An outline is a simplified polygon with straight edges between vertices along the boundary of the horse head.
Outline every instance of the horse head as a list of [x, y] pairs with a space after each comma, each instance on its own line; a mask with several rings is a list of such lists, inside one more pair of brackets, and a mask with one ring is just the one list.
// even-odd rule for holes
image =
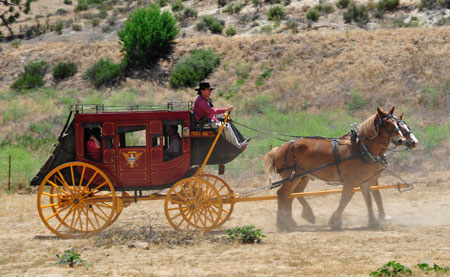
[[393, 115], [395, 107], [392, 107], [390, 111], [387, 112], [377, 107], [376, 123], [376, 127], [377, 133], [381, 130], [386, 132], [387, 135], [392, 143], [397, 146], [406, 144], [406, 140], [397, 124], [395, 117]]
[[409, 127], [403, 119], [403, 112], [401, 115], [395, 118], [397, 122], [398, 126], [406, 140], [406, 144], [405, 145], [410, 149], [414, 149], [419, 143], [418, 139], [414, 135]]

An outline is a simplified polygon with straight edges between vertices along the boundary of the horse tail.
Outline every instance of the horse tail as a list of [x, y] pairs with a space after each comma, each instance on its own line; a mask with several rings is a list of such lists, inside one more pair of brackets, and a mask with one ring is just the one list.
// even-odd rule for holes
[[274, 158], [275, 154], [279, 148], [280, 147], [273, 147], [270, 152], [264, 156], [263, 163], [264, 161], [264, 168], [266, 172], [266, 173], [270, 175], [270, 173], [276, 171], [274, 163]]

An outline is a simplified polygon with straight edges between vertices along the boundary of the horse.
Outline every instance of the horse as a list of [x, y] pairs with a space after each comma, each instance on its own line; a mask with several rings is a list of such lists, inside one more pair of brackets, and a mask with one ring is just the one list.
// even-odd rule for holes
[[[379, 166], [385, 162], [384, 155], [390, 142], [396, 145], [402, 145], [406, 143], [406, 139], [402, 134], [393, 115], [394, 107], [388, 112], [377, 107], [377, 112], [364, 121], [353, 134], [350, 139], [346, 138], [341, 139], [332, 139], [320, 137], [301, 137], [286, 143], [280, 147], [273, 148], [264, 158], [264, 164], [266, 172], [277, 171], [281, 177], [283, 185], [277, 192], [278, 197], [277, 228], [283, 231], [289, 231], [297, 226], [292, 217], [292, 205], [293, 199], [289, 199], [289, 195], [293, 192], [302, 192], [306, 186], [310, 178], [318, 178], [326, 181], [343, 183], [343, 189], [338, 207], [330, 218], [329, 225], [334, 230], [340, 230], [342, 225], [342, 214], [353, 195], [353, 188], [359, 186], [366, 202], [369, 220], [369, 228], [376, 229], [380, 227], [379, 221], [374, 217], [369, 181], [379, 173]], [[315, 220], [311, 208], [304, 198], [298, 198], [304, 207], [302, 217], [311, 222]]]
[[[403, 119], [403, 113], [394, 119], [398, 122], [397, 123], [399, 128], [406, 140], [405, 146], [409, 149], [413, 149], [418, 146], [419, 142], [407, 124]], [[378, 212], [378, 220], [383, 221], [389, 218], [385, 213], [382, 201], [381, 194], [380, 190], [373, 190], [371, 192], [377, 206]], [[380, 176], [381, 172], [368, 181], [370, 186], [379, 186], [378, 180]]]

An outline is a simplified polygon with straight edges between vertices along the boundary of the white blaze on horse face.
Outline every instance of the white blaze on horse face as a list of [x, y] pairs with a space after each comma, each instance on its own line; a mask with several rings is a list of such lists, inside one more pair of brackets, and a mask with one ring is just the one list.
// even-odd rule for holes
[[400, 129], [398, 125], [397, 124], [396, 120], [392, 119], [392, 122], [394, 126], [394, 130], [398, 130], [392, 134], [397, 134], [393, 136], [391, 135], [389, 136], [392, 142], [396, 145], [402, 145], [406, 144], [407, 141]]
[[411, 131], [409, 128], [409, 126], [403, 121], [399, 121], [398, 124], [400, 129], [404, 135], [407, 141], [406, 142], [406, 146], [411, 149], [416, 147], [419, 143], [418, 139], [415, 136]]

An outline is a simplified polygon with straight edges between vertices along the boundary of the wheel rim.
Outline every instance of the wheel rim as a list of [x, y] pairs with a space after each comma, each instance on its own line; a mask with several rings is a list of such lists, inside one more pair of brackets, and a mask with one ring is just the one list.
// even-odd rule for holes
[[194, 177], [180, 180], [169, 191], [166, 197], [165, 204], [165, 211], [166, 217], [172, 227], [178, 230], [200, 229], [207, 231], [217, 226], [218, 222], [221, 220], [222, 212], [222, 201], [216, 188], [210, 183], [203, 179]]
[[86, 237], [99, 232], [111, 224], [111, 220], [116, 212], [117, 204], [114, 189], [108, 177], [99, 169], [94, 166], [80, 162], [71, 162], [59, 166], [54, 169], [45, 177], [40, 186], [38, 193], [37, 205], [40, 217], [47, 228], [57, 235], [64, 238]]
[[228, 220], [231, 215], [234, 208], [234, 203], [231, 198], [233, 197], [233, 192], [231, 188], [224, 180], [217, 176], [209, 174], [204, 174], [200, 176], [203, 180], [204, 179], [213, 185], [217, 190], [222, 200], [222, 214], [221, 218], [217, 224], [217, 226], [220, 226]]

